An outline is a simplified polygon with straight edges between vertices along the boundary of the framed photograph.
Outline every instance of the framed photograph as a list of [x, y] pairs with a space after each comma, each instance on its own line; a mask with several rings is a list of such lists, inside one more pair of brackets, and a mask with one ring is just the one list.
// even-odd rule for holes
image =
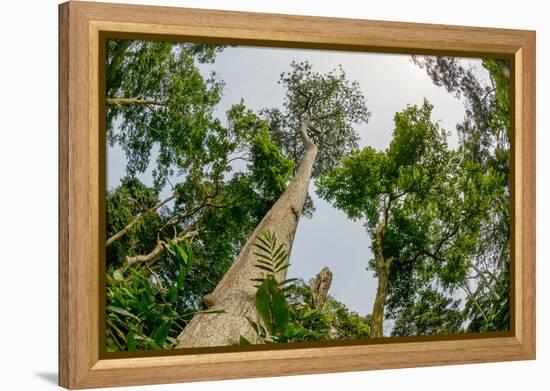
[[68, 389], [532, 359], [535, 355], [535, 32], [529, 31], [81, 2], [69, 2], [59, 6], [59, 192], [59, 383]]

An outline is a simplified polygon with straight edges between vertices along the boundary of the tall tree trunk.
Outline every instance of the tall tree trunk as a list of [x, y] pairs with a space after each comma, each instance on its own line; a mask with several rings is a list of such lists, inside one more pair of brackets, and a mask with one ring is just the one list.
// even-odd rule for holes
[[[300, 134], [305, 146], [305, 152], [293, 179], [285, 191], [260, 222], [241, 250], [240, 254], [211, 294], [205, 296], [204, 301], [210, 310], [223, 310], [223, 313], [207, 314], [197, 314], [179, 335], [180, 347], [193, 347], [224, 346], [238, 343], [241, 335], [253, 343], [259, 342], [256, 334], [248, 322], [247, 317], [259, 322], [259, 319], [254, 304], [254, 298], [256, 291], [255, 282], [250, 279], [261, 277], [261, 271], [255, 267], [257, 256], [253, 254], [256, 250], [254, 244], [258, 235], [265, 230], [269, 230], [275, 234], [279, 243], [284, 244], [290, 254], [295, 233], [307, 194], [313, 167], [317, 154], [317, 146], [310, 141], [306, 131], [311, 124], [306, 120], [300, 125]], [[277, 277], [284, 278], [287, 270]]]
[[383, 337], [383, 325], [385, 305], [389, 284], [389, 273], [393, 258], [385, 259], [383, 253], [383, 241], [389, 218], [389, 212], [391, 205], [392, 198], [389, 196], [384, 202], [384, 209], [382, 213], [381, 220], [376, 230], [374, 246], [375, 258], [377, 269], [378, 286], [371, 315], [371, 338], [379, 338]]
[[376, 295], [371, 315], [371, 338], [378, 338], [383, 337], [383, 326], [385, 303], [388, 291], [389, 281], [388, 274], [389, 268], [385, 266], [377, 270], [378, 283]]

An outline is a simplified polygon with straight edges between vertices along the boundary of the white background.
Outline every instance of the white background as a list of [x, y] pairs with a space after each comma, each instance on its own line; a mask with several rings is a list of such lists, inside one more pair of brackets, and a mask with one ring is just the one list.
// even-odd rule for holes
[[[0, 173], [0, 294], [0, 388], [6, 390], [38, 390], [55, 388], [57, 368], [57, 0], [28, 0], [0, 2]], [[550, 208], [546, 202], [550, 197], [548, 174], [550, 167], [550, 141], [547, 110], [549, 101], [548, 16], [544, 1], [481, 1], [477, 0], [431, 1], [274, 0], [146, 1], [133, 0], [137, 3], [312, 15], [529, 29], [537, 30], [537, 99], [538, 103], [537, 128], [537, 237], [537, 361], [397, 370], [200, 383], [151, 387], [147, 386], [140, 389], [231, 390], [331, 389], [446, 390], [531, 390], [548, 389], [550, 382], [550, 347], [549, 340], [550, 316], [547, 257], [550, 253], [549, 228], [542, 225], [549, 220]]]

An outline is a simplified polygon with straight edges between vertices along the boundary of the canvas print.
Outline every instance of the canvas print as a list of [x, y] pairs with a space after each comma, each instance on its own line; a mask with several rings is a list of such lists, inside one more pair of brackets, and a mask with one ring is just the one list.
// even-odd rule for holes
[[106, 164], [105, 351], [118, 352], [274, 344], [308, 344], [321, 342], [397, 340], [401, 337], [465, 336], [510, 330], [510, 138], [511, 64], [503, 59], [412, 55], [141, 40], [107, 39], [105, 71]]

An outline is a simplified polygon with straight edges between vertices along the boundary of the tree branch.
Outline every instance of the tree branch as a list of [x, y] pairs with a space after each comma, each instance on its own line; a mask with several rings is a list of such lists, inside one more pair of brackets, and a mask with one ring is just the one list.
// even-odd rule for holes
[[500, 296], [489, 283], [485, 275], [482, 270], [480, 270], [472, 261], [471, 266], [481, 278], [487, 288], [493, 295], [497, 300], [500, 300]]
[[299, 133], [302, 140], [304, 144], [306, 150], [308, 150], [314, 146], [315, 145], [310, 138], [307, 132], [308, 129], [311, 125], [311, 121], [308, 119], [304, 119], [306, 120], [302, 120], [301, 125], [300, 123]]
[[[166, 242], [158, 240], [156, 245], [154, 249], [150, 252], [144, 255], [138, 255], [133, 257], [127, 256], [126, 259], [127, 264], [131, 265], [136, 263], [145, 262], [149, 264], [156, 261], [166, 252], [168, 248]], [[198, 235], [198, 231], [190, 231], [188, 232], [184, 232], [173, 239], [174, 243], [178, 243], [186, 239], [188, 239]]]
[[487, 321], [488, 320], [486, 315], [485, 313], [477, 301], [477, 300], [470, 290], [468, 285], [467, 284], [461, 285], [461, 287], [466, 293], [470, 299], [474, 304], [480, 312], [485, 321]]
[[390, 268], [393, 261], [392, 257], [386, 260], [383, 254], [383, 243], [385, 232], [387, 228], [389, 221], [389, 211], [391, 207], [392, 199], [390, 195], [387, 195], [383, 201], [384, 205], [384, 209], [382, 212], [382, 219], [379, 223], [376, 229], [375, 238], [375, 258], [379, 271], [382, 272], [388, 273]]
[[184, 219], [186, 219], [192, 216], [202, 209], [208, 206], [216, 206], [209, 203], [208, 201], [214, 198], [218, 195], [219, 191], [219, 184], [216, 180], [214, 193], [211, 195], [207, 195], [198, 206], [192, 209], [188, 212], [183, 215], [177, 216], [171, 219], [162, 226], [158, 231], [161, 232], [168, 227], [172, 226], [178, 223]]
[[138, 105], [147, 105], [164, 106], [167, 104], [161, 101], [155, 100], [150, 100], [135, 98], [123, 98], [117, 97], [119, 98], [106, 98], [106, 102], [108, 106], [112, 106], [133, 105], [131, 104]]
[[174, 193], [171, 196], [162, 201], [158, 203], [141, 214], [134, 217], [129, 224], [109, 238], [106, 242], [106, 247], [108, 246], [128, 232], [132, 227], [143, 219], [147, 215], [155, 211], [166, 204], [171, 201], [176, 197]]

